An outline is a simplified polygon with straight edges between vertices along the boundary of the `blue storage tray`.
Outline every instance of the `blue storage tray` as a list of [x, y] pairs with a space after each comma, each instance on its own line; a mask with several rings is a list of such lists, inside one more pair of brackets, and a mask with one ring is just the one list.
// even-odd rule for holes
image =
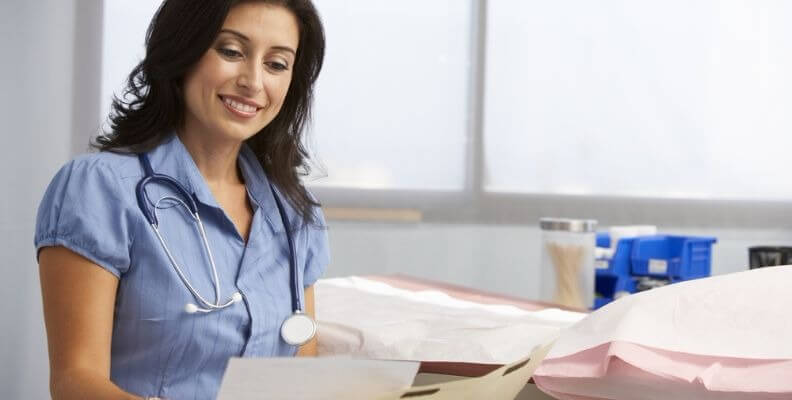
[[595, 237], [596, 239], [596, 247], [599, 247], [606, 248], [610, 247], [611, 239], [609, 233], [605, 232], [598, 232]]
[[594, 304], [592, 309], [596, 310], [607, 304], [608, 304], [614, 300], [610, 298], [599, 297], [595, 297]]
[[669, 278], [675, 281], [705, 277], [710, 275], [712, 246], [718, 240], [713, 237], [702, 237], [662, 235], [637, 237], [633, 243], [631, 256], [632, 266], [632, 274], [640, 276], [651, 276]]
[[635, 281], [630, 277], [620, 276], [601, 273], [597, 273], [595, 283], [596, 293], [594, 309], [598, 308], [614, 300], [616, 294], [620, 292], [633, 293], [635, 292]]
[[[601, 274], [622, 276], [627, 277], [631, 275], [631, 259], [633, 244], [636, 238], [623, 238], [618, 241], [615, 252], [610, 260], [609, 259], [607, 268], [598, 268], [596, 271], [597, 275]], [[599, 246], [603, 248], [607, 246]]]

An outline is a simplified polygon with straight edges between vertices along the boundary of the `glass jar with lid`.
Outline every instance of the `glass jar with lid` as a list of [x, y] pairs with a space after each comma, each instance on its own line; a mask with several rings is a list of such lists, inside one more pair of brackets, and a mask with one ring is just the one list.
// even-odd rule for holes
[[552, 218], [541, 218], [540, 225], [542, 232], [541, 255], [541, 291], [543, 300], [570, 307], [588, 309], [592, 308], [594, 303], [595, 283], [595, 272], [596, 220], [586, 219]]

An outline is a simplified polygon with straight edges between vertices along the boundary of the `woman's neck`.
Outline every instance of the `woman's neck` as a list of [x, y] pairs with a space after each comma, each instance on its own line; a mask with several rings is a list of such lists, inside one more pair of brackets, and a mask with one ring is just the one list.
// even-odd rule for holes
[[237, 168], [237, 159], [242, 143], [234, 141], [227, 141], [215, 140], [207, 135], [189, 134], [181, 130], [178, 134], [178, 136], [193, 159], [202, 176], [210, 187], [223, 187], [229, 185], [238, 185], [242, 183], [242, 179]]

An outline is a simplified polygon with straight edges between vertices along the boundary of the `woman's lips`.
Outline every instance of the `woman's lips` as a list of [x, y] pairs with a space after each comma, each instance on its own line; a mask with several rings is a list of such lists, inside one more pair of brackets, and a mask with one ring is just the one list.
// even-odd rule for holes
[[234, 115], [244, 118], [251, 118], [256, 116], [261, 107], [252, 102], [233, 97], [220, 95], [220, 98], [226, 109]]

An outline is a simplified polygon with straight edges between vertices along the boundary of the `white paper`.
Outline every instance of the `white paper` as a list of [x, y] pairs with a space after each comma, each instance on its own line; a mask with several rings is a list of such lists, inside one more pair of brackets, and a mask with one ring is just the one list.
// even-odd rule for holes
[[580, 320], [585, 314], [553, 309], [531, 312], [509, 305], [488, 305], [456, 299], [438, 291], [414, 291], [399, 289], [381, 282], [356, 277], [321, 280], [315, 285], [316, 313], [319, 324], [318, 345], [320, 354], [349, 354], [367, 358], [507, 364], [515, 361], [530, 353], [536, 346], [544, 343], [562, 329]]
[[232, 358], [226, 370], [218, 395], [218, 400], [249, 400], [272, 399], [328, 400], [335, 399], [368, 400], [376, 398], [383, 394], [407, 389], [411, 386], [420, 363], [408, 361], [365, 360], [334, 357], [325, 358]]
[[548, 356], [549, 359], [566, 356], [613, 341], [622, 341], [665, 350], [694, 354], [729, 357], [772, 360], [777, 359], [792, 359], [792, 319], [789, 314], [792, 301], [792, 265], [757, 269], [749, 271], [683, 282], [624, 297], [605, 306], [570, 328], [564, 330]]

